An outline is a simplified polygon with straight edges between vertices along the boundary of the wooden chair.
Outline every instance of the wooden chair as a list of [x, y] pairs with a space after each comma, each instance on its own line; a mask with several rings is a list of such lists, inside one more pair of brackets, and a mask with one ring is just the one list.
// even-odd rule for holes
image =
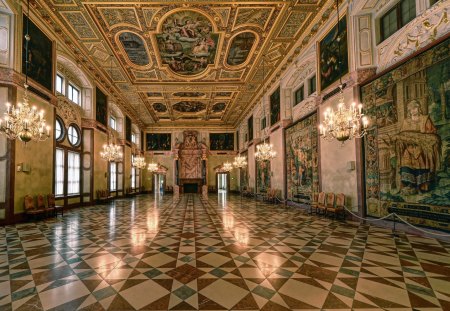
[[316, 214], [321, 214], [325, 215], [326, 213], [326, 206], [325, 204], [326, 200], [326, 196], [324, 192], [320, 192], [318, 195], [318, 197], [316, 209]]
[[40, 194], [38, 194], [37, 197], [37, 209], [40, 210], [44, 210], [45, 215], [47, 216], [51, 214], [52, 214], [52, 212], [47, 206], [46, 208], [44, 196]]
[[27, 194], [24, 198], [24, 204], [25, 214], [28, 215], [33, 216], [36, 220], [37, 215], [40, 215], [45, 213], [45, 209], [38, 209], [36, 208], [34, 200], [32, 196], [28, 195]]
[[335, 198], [335, 194], [333, 193], [326, 193], [325, 205], [326, 213], [327, 213], [329, 209], [334, 208]]
[[317, 193], [313, 193], [311, 197], [312, 197], [311, 203], [310, 206], [310, 214], [312, 214], [314, 212], [318, 213], [317, 212], [318, 200], [319, 194]]
[[64, 206], [60, 205], [56, 205], [55, 200], [55, 195], [53, 194], [48, 194], [47, 196], [47, 200], [48, 208], [50, 208], [52, 209], [55, 216], [56, 218], [59, 210], [61, 212], [61, 216], [63, 216], [64, 208]]
[[338, 193], [340, 194], [336, 194], [335, 199], [335, 205], [331, 207], [332, 206], [328, 207], [327, 205], [327, 212], [330, 212], [333, 213], [337, 218], [338, 214], [343, 214], [344, 220], [345, 218], [345, 195], [342, 193]]

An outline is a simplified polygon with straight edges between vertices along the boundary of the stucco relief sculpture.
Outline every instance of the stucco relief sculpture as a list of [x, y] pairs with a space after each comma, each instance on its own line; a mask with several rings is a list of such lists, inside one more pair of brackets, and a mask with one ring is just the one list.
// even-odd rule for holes
[[195, 131], [185, 131], [183, 134], [184, 138], [182, 143], [178, 143], [175, 148], [175, 152], [177, 153], [179, 160], [180, 167], [179, 178], [182, 179], [203, 179], [202, 160], [206, 159], [207, 148], [204, 143], [199, 143], [197, 137], [199, 132]]

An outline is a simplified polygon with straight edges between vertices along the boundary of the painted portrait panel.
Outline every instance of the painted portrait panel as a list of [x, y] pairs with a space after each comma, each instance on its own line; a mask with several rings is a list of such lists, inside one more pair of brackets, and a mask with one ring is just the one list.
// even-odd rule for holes
[[157, 44], [159, 53], [162, 63], [168, 65], [171, 71], [179, 75], [189, 76], [198, 74], [204, 71], [209, 64], [214, 64], [219, 40], [219, 33], [213, 33], [213, 26], [211, 22], [207, 17], [196, 11], [186, 10], [178, 11], [168, 16], [164, 21], [162, 25], [161, 32], [156, 35]]
[[280, 104], [280, 87], [278, 87], [270, 96], [270, 119], [271, 123], [269, 124], [272, 126], [279, 121], [280, 121], [280, 109], [281, 111]]
[[[339, 34], [337, 24], [332, 28], [318, 44], [318, 52], [319, 62], [318, 60], [319, 70], [320, 90], [322, 91], [335, 82], [341, 77], [349, 72], [348, 55], [347, 26], [347, 22], [346, 15], [339, 20]], [[340, 68], [338, 67], [340, 62]]]
[[309, 116], [286, 129], [285, 134], [285, 144], [287, 175], [287, 183], [288, 199], [300, 203], [310, 203], [313, 193], [318, 193], [319, 189], [318, 152], [317, 114], [315, 113]]
[[365, 138], [366, 206], [368, 215], [381, 217], [393, 212], [403, 216], [411, 223], [448, 230], [450, 198], [450, 38], [433, 48], [413, 58], [406, 63], [362, 87], [362, 101], [367, 105], [367, 111], [372, 113], [372, 126]]
[[250, 32], [242, 32], [234, 37], [231, 42], [227, 57], [227, 64], [230, 66], [237, 66], [245, 63], [255, 42], [256, 38], [254, 33]]
[[[240, 181], [241, 183], [242, 189], [247, 188], [248, 190], [249, 184], [249, 170], [248, 165], [241, 169]], [[241, 156], [244, 156], [248, 161], [248, 152], [246, 151], [241, 153]]]
[[53, 42], [30, 20], [28, 21], [27, 15], [23, 15], [23, 36], [25, 36], [27, 29], [26, 30], [27, 20], [29, 23], [29, 34], [31, 39], [28, 44], [28, 56], [26, 52], [26, 40], [23, 40], [22, 59], [22, 72], [26, 73], [26, 62], [28, 58], [28, 76], [51, 92], [53, 91]]
[[131, 117], [126, 116], [125, 119], [125, 124], [126, 134], [125, 136], [127, 141], [131, 142], [132, 132], [132, 122], [130, 118]]
[[171, 134], [169, 133], [146, 133], [146, 150], [149, 151], [170, 151], [171, 149]]
[[100, 123], [106, 126], [108, 125], [107, 114], [108, 106], [107, 101], [107, 97], [97, 86], [96, 91], [96, 120]]
[[216, 151], [225, 150], [234, 150], [234, 133], [210, 133], [210, 150]]
[[206, 109], [206, 104], [202, 102], [196, 101], [182, 101], [174, 104], [172, 108], [176, 111], [178, 112], [189, 113], [194, 113], [202, 111]]

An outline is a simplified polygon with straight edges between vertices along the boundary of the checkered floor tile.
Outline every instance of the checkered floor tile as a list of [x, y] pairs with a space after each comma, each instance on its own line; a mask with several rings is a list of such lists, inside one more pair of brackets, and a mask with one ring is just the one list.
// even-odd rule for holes
[[186, 195], [175, 201], [172, 196], [156, 197], [145, 195], [130, 199], [121, 199], [109, 204], [71, 210], [61, 218], [0, 228], [0, 310], [268, 310], [450, 310], [450, 243], [408, 234], [393, 238], [390, 230], [359, 223], [336, 221], [306, 214], [302, 209], [271, 205], [234, 196], [211, 196], [206, 200], [196, 195]]

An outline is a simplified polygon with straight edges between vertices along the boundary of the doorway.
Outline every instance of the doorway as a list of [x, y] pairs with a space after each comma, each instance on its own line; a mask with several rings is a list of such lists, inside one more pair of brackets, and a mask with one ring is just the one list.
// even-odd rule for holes
[[217, 188], [219, 193], [227, 193], [229, 189], [229, 178], [228, 173], [218, 173], [217, 176]]
[[155, 195], [160, 194], [158, 195], [162, 195], [164, 194], [165, 184], [165, 175], [161, 174], [154, 174], [153, 187], [153, 191]]

